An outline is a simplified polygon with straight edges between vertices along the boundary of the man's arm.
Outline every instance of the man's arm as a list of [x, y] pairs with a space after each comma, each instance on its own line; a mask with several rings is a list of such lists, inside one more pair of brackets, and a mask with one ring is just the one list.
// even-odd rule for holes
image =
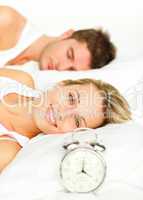
[[2, 172], [2, 171], [15, 157], [18, 152], [21, 148], [21, 146], [16, 142], [8, 140], [0, 140], [0, 172]]
[[15, 46], [19, 39], [22, 31], [26, 22], [26, 18], [19, 13], [14, 9], [10, 7], [6, 6], [0, 6], [0, 50], [4, 50], [9, 49]]

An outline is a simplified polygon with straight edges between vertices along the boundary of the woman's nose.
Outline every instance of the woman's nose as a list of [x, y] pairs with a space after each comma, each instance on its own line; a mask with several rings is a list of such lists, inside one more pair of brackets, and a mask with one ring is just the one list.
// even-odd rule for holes
[[63, 107], [65, 108], [61, 108], [59, 111], [59, 119], [61, 120], [65, 118], [66, 117], [68, 117], [73, 115], [77, 113], [77, 109], [74, 107]]

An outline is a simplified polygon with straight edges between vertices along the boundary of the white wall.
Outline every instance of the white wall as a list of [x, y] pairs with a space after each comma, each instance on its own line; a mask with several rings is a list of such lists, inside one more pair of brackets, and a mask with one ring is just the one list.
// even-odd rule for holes
[[143, 6], [141, 0], [119, 0], [121, 1], [113, 0], [49, 0], [0, 0], [0, 4], [5, 4], [10, 5], [16, 8], [30, 19], [34, 23], [41, 29], [45, 32], [51, 35], [59, 34], [66, 30], [70, 28], [78, 29], [79, 28], [102, 27], [106, 30], [111, 34], [113, 40], [118, 48], [118, 59], [123, 60], [133, 59], [137, 59], [143, 57]]

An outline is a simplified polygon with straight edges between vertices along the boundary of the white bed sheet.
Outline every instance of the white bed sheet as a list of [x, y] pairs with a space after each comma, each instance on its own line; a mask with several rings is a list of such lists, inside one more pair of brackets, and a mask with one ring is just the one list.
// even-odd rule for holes
[[69, 139], [70, 134], [60, 135], [45, 135], [39, 136], [31, 140], [31, 143], [21, 150], [16, 158], [2, 174], [0, 178], [0, 199], [5, 200], [48, 200], [68, 200], [86, 200], [90, 199], [105, 200], [114, 199], [118, 200], [122, 199], [139, 200], [143, 200], [143, 157], [142, 159], [143, 151], [143, 126], [139, 125], [134, 122], [129, 122], [125, 124], [115, 125], [109, 125], [103, 128], [95, 129], [98, 135], [99, 141], [105, 145], [107, 149], [104, 155], [107, 163], [107, 176], [103, 185], [96, 193], [96, 195], [90, 194], [82, 194], [66, 193], [63, 189], [59, 176], [59, 164], [64, 152], [63, 153], [62, 145], [65, 140]]
[[[107, 161], [108, 171], [107, 176], [102, 188], [97, 193], [95, 197], [93, 194], [75, 194], [65, 193], [60, 183], [58, 171], [59, 163], [63, 153], [60, 147], [64, 137], [67, 136], [51, 135], [38, 137], [32, 140], [31, 144], [21, 150], [16, 158], [0, 177], [0, 200], [7, 200], [68, 200], [119, 200], [123, 199], [138, 200], [143, 200], [143, 161], [142, 157], [143, 153], [143, 126], [137, 124], [133, 123], [112, 126], [112, 125], [96, 130], [99, 135], [101, 140], [107, 145], [107, 151], [105, 155]], [[78, 7], [82, 5], [82, 9], [77, 9], [76, 12], [77, 15], [73, 14], [75, 10], [75, 6], [72, 1], [59, 1], [57, 6], [57, 0], [52, 0], [50, 5], [49, 1], [41, 0], [43, 1], [27, 0], [22, 1], [16, 0], [1, 0], [1, 4], [5, 4], [10, 5], [16, 8], [24, 14], [42, 30], [48, 34], [53, 35], [57, 35], [72, 27], [76, 29], [81, 28], [97, 27], [101, 26], [108, 30], [111, 35], [113, 40], [117, 46], [118, 50], [118, 55], [115, 63], [127, 67], [125, 62], [140, 61], [143, 57], [143, 39], [142, 35], [143, 31], [142, 21], [143, 17], [142, 12], [142, 4], [134, 0], [132, 5], [130, 0], [115, 2], [114, 0], [104, 1], [93, 1], [89, 6], [89, 1], [85, 1], [83, 6], [83, 0], [74, 2]], [[121, 80], [121, 87], [125, 85], [122, 83], [122, 76], [120, 73], [120, 79], [114, 81], [115, 85]], [[132, 78], [129, 73], [123, 73], [124, 77], [128, 80]], [[136, 113], [137, 117], [141, 119], [140, 113]], [[106, 81], [111, 80], [111, 77], [107, 76]], [[133, 78], [140, 74], [135, 72]], [[66, 9], [62, 4], [63, 2], [66, 7]], [[135, 67], [132, 62], [132, 67]]]

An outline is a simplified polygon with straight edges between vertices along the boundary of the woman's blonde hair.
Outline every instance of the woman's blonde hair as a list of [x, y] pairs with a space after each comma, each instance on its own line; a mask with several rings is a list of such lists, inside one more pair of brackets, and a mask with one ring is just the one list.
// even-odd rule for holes
[[119, 92], [116, 88], [109, 84], [100, 80], [90, 79], [84, 78], [86, 79], [69, 80], [65, 80], [60, 83], [65, 86], [70, 85], [80, 85], [91, 84], [95, 86], [99, 91], [101, 95], [103, 98], [103, 110], [105, 118], [101, 126], [105, 125], [109, 123], [121, 123], [131, 120], [131, 113], [129, 109], [129, 106], [126, 100], [125, 99]]

